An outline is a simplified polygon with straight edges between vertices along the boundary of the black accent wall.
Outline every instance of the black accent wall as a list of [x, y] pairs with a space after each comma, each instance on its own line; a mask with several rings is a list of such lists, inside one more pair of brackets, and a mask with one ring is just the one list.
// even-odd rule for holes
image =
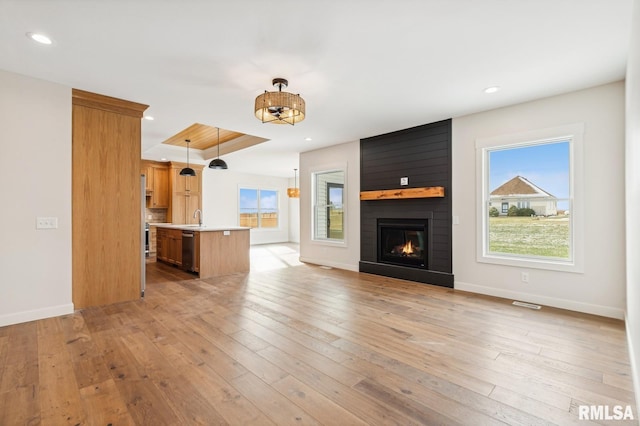
[[[453, 287], [452, 259], [451, 142], [451, 119], [360, 140], [361, 170], [361, 191], [365, 191], [440, 186], [445, 187], [445, 198], [433, 198], [361, 201], [361, 258], [359, 271], [449, 287]], [[377, 263], [377, 218], [429, 219], [432, 252], [427, 270]], [[409, 182], [408, 186], [401, 186], [401, 177], [408, 177]]]

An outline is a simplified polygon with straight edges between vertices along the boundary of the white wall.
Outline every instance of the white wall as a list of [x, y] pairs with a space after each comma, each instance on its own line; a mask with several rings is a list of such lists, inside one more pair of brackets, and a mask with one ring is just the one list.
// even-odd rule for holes
[[626, 183], [627, 265], [627, 332], [634, 378], [636, 399], [640, 408], [640, 261], [640, 203], [640, 0], [635, 0], [633, 12], [632, 33], [630, 42], [626, 84]]
[[[289, 198], [289, 242], [300, 243], [300, 198]], [[290, 179], [288, 185], [289, 187], [293, 187], [298, 184], [297, 179]]]
[[[357, 271], [360, 258], [360, 156], [359, 141], [354, 141], [300, 154], [300, 260], [306, 262], [350, 270]], [[346, 191], [345, 210], [344, 215], [345, 219], [346, 245], [340, 245], [323, 242], [312, 241], [312, 200], [311, 175], [312, 171], [328, 170], [347, 166], [347, 171], [345, 187]]]
[[[0, 326], [54, 316], [73, 313], [71, 271], [71, 88], [0, 70], [0, 182], [0, 197], [3, 201], [0, 211], [1, 240], [0, 249]], [[58, 228], [51, 230], [35, 230], [37, 216], [58, 217]]]
[[234, 172], [232, 163], [228, 163], [229, 169], [225, 170], [216, 170], [205, 167], [203, 171], [202, 182], [202, 201], [203, 223], [208, 226], [239, 226], [239, 188], [241, 187], [277, 190], [279, 195], [279, 209], [280, 217], [278, 229], [251, 229], [250, 234], [250, 244], [257, 244], [289, 242], [289, 200], [286, 191], [290, 181], [286, 178], [273, 177]]
[[[624, 83], [618, 82], [585, 90], [453, 119], [453, 216], [459, 216], [459, 224], [453, 227], [453, 271], [455, 275], [455, 288], [470, 291], [619, 318], [623, 317], [625, 302], [624, 151]], [[585, 200], [584, 273], [574, 273], [529, 269], [529, 283], [523, 284], [520, 278], [522, 268], [480, 263], [476, 262], [476, 205], [478, 195], [476, 191], [476, 139], [579, 123], [584, 123], [584, 178]], [[602, 208], [612, 205], [607, 200], [618, 200], [617, 208]]]

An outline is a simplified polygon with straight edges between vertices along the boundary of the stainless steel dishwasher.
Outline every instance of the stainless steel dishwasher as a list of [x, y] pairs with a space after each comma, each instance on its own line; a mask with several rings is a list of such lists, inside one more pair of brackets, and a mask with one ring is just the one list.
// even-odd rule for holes
[[194, 231], [182, 231], [182, 268], [187, 271], [195, 272], [194, 266], [195, 266], [194, 258], [195, 254], [195, 240]]

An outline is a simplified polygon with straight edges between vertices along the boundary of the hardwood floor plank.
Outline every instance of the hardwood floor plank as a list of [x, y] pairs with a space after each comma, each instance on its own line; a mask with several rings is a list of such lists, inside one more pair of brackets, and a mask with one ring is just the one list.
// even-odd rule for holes
[[227, 422], [216, 409], [213, 404], [209, 402], [209, 398], [199, 392], [198, 388], [192, 383], [190, 379], [182, 375], [177, 375], [161, 380], [153, 380], [155, 385], [162, 393], [167, 403], [180, 420], [178, 423], [188, 425], [201, 425], [226, 424]]
[[194, 330], [186, 328], [176, 332], [176, 336], [192, 355], [200, 360], [197, 364], [205, 364], [226, 380], [230, 380], [234, 378], [245, 374], [249, 370], [231, 356], [222, 350], [212, 342]]
[[[422, 374], [415, 376], [406, 376], [401, 367], [396, 370], [390, 370], [362, 359], [355, 359], [348, 364], [362, 373], [367, 372], [367, 377], [394, 392], [398, 395], [430, 408], [433, 411], [452, 419], [452, 423], [469, 424], [496, 425], [504, 423], [478, 410], [476, 405], [467, 404], [467, 398], [468, 392], [464, 391], [460, 392], [461, 396], [456, 400], [446, 396], [446, 392], [439, 393], [438, 389], [442, 387], [434, 383], [429, 383], [429, 378]], [[472, 393], [474, 399], [478, 396]]]
[[376, 400], [383, 401], [387, 405], [393, 408], [397, 411], [421, 424], [438, 425], [452, 425], [461, 424], [435, 410], [422, 405], [413, 400], [396, 393], [382, 385], [370, 379], [365, 379], [353, 387], [358, 390]]
[[626, 405], [635, 403], [633, 393], [622, 389], [554, 370], [542, 368], [538, 365], [533, 366], [529, 364], [519, 362], [511, 357], [501, 355], [495, 362], [503, 368], [519, 372], [527, 376], [528, 380], [535, 383], [543, 383], [551, 389], [559, 393], [579, 399], [585, 402], [589, 405]]
[[205, 364], [186, 366], [180, 369], [181, 374], [193, 383], [197, 388], [199, 393], [203, 395], [216, 409], [229, 425], [243, 424], [270, 425], [276, 425], [269, 418], [227, 381]]
[[286, 372], [277, 366], [277, 363], [272, 363], [255, 355], [252, 351], [215, 328], [214, 326], [199, 318], [195, 318], [187, 322], [191, 327], [213, 343], [245, 368], [267, 383], [272, 383], [286, 376]]
[[[70, 315], [0, 328], [0, 424], [86, 425], [281, 424], [427, 425], [434, 424], [491, 425], [590, 424], [577, 418], [581, 405], [634, 406], [635, 399], [624, 322], [546, 307], [536, 311], [516, 307], [508, 300], [385, 277], [303, 264], [291, 267], [279, 257], [277, 247], [261, 246], [261, 270], [202, 280], [176, 268], [156, 263], [147, 264], [147, 291], [144, 299], [82, 310]], [[272, 254], [278, 267], [267, 265]], [[637, 420], [615, 424], [639, 424]]]
[[348, 411], [324, 396], [315, 390], [289, 375], [271, 385], [282, 394], [298, 406], [305, 410], [322, 424], [327, 425], [338, 424], [342, 426], [366, 426], [368, 424]]
[[22, 385], [16, 387], [11, 391], [0, 393], [0, 425], [36, 425], [41, 423], [40, 408], [40, 393], [36, 384]]
[[170, 407], [166, 399], [162, 393], [154, 384], [150, 379], [128, 379], [124, 380], [115, 381], [116, 387], [118, 391], [125, 403], [129, 414], [137, 425], [177, 425], [181, 423], [180, 418]]
[[86, 414], [82, 407], [81, 396], [74, 371], [71, 356], [67, 351], [67, 346], [61, 324], [60, 317], [43, 320], [38, 322], [39, 380], [42, 424], [55, 426], [60, 425], [74, 425], [86, 423]]
[[[335, 361], [316, 351], [271, 331], [266, 327], [261, 326], [259, 323], [251, 321], [244, 321], [243, 326], [256, 336], [261, 336], [269, 341], [269, 345], [273, 346], [294, 357], [298, 360], [335, 379], [347, 386], [352, 386], [362, 380], [364, 376], [355, 372], [344, 365]], [[269, 347], [267, 347], [256, 350], [256, 352]]]
[[353, 342], [342, 340], [333, 344], [354, 355], [343, 364], [368, 377], [380, 381], [382, 376], [389, 375], [395, 375], [402, 378], [403, 382], [414, 382], [424, 387], [429, 388], [443, 395], [459, 393], [462, 388], [481, 395], [489, 395], [495, 386], [491, 383], [479, 380], [472, 376], [455, 370], [451, 368], [439, 368], [431, 364], [427, 369], [417, 368], [393, 358], [384, 355], [376, 351], [365, 348]]
[[232, 385], [258, 408], [277, 425], [316, 425], [321, 424], [301, 408], [291, 402], [281, 394], [259, 378], [250, 372], [231, 381]]
[[318, 392], [335, 403], [367, 422], [374, 424], [397, 425], [421, 424], [397, 411], [392, 408], [353, 389], [303, 363], [274, 347], [270, 347], [259, 351], [260, 355], [274, 362], [278, 362], [295, 378]]
[[569, 410], [562, 410], [539, 402], [528, 397], [497, 386], [490, 395], [491, 398], [510, 406], [515, 406], [524, 411], [530, 414], [543, 417], [554, 424], [563, 425], [588, 425], [593, 423], [589, 421], [580, 420], [569, 412]]
[[89, 413], [86, 424], [97, 425], [135, 425], [134, 419], [131, 416], [126, 405], [119, 392], [115, 383], [112, 379], [108, 379], [104, 382], [90, 385], [80, 390], [80, 395], [83, 397], [81, 403], [86, 413]]
[[0, 388], [0, 424], [36, 424], [41, 422], [41, 408], [39, 384], [39, 367], [37, 329], [37, 322], [29, 322], [22, 324], [9, 326], [7, 332], [7, 350]]

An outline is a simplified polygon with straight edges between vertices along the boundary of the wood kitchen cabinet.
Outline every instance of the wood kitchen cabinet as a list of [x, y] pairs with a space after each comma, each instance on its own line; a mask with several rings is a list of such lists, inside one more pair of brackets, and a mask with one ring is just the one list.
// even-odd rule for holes
[[153, 167], [152, 165], [147, 163], [148, 162], [143, 162], [142, 167], [141, 174], [144, 174], [146, 179], [145, 180], [145, 186], [146, 194], [150, 194], [153, 190], [153, 179], [154, 175], [153, 171]]
[[242, 227], [218, 228], [196, 227], [172, 225], [164, 226], [158, 224], [158, 260], [167, 263], [179, 266], [187, 266], [182, 264], [182, 230], [193, 233], [194, 240], [192, 269], [188, 269], [197, 273], [201, 279], [232, 274], [250, 272], [250, 228]]
[[165, 262], [179, 266], [182, 265], [182, 231], [178, 229], [159, 228], [157, 231], [157, 251], [156, 253], [157, 259]]
[[140, 190], [141, 126], [142, 114], [149, 106], [80, 90], [71, 89], [72, 111], [72, 219], [72, 298], [75, 310], [125, 301], [140, 299], [142, 275], [141, 268], [143, 242], [140, 230], [140, 209], [142, 202]]
[[172, 200], [172, 222], [178, 224], [197, 224], [199, 221], [198, 217], [194, 218], [193, 215], [196, 209], [201, 209], [201, 203], [200, 194], [196, 193], [174, 193]]
[[146, 177], [146, 208], [169, 208], [170, 204], [170, 183], [169, 185], [170, 170], [169, 163], [165, 163], [146, 160], [142, 160], [142, 172]]
[[180, 175], [180, 170], [186, 166], [186, 164], [176, 163], [172, 162], [170, 174], [171, 200], [171, 206], [168, 217], [169, 221], [175, 224], [198, 224], [199, 218], [194, 218], [194, 212], [198, 209], [202, 209], [201, 189], [202, 173], [204, 166], [191, 164], [190, 165], [196, 172], [196, 176], [184, 176]]

